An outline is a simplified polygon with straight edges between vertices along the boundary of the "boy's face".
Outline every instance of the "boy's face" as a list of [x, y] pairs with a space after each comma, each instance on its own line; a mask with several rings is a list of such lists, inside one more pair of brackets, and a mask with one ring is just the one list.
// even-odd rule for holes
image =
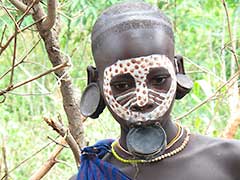
[[99, 74], [99, 80], [102, 93], [107, 104], [114, 117], [118, 120], [120, 124], [129, 124], [141, 122], [161, 121], [169, 115], [175, 97], [176, 89], [176, 82], [175, 67], [173, 66], [174, 48], [173, 40], [169, 38], [165, 32], [161, 30], [134, 30], [136, 31], [126, 32], [119, 34], [110, 33], [107, 39], [103, 43], [100, 50], [94, 51], [94, 56]]
[[175, 73], [174, 68], [170, 60], [164, 55], [150, 55], [152, 56], [147, 56], [118, 61], [105, 69], [104, 74], [103, 91], [107, 102], [113, 112], [123, 119], [131, 123], [138, 122], [144, 122], [149, 121], [156, 120], [163, 116], [167, 112], [170, 107], [175, 96], [176, 88], [176, 77]]

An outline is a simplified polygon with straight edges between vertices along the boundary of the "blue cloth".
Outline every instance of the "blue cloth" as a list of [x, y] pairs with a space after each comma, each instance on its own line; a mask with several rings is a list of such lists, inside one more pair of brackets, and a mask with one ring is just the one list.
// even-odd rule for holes
[[102, 159], [107, 152], [110, 152], [111, 148], [111, 143], [112, 145], [113, 140], [109, 139], [105, 139], [107, 140], [102, 140], [96, 143], [95, 145], [86, 147], [82, 150], [81, 161], [81, 165], [78, 173], [77, 180], [131, 180], [114, 166], [111, 164], [103, 160]]

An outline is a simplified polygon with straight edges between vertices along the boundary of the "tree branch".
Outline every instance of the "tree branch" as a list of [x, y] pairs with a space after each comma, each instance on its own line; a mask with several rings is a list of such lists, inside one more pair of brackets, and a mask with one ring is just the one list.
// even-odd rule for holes
[[0, 49], [2, 46], [3, 39], [7, 28], [7, 27], [6, 23], [5, 25], [1, 36], [0, 45]]
[[56, 0], [48, 0], [48, 4], [47, 9], [48, 7], [47, 15], [46, 19], [41, 23], [43, 29], [45, 30], [49, 30], [54, 26], [56, 19], [56, 10], [57, 4]]
[[6, 145], [6, 138], [2, 136], [2, 151], [3, 159], [4, 167], [4, 171], [5, 175], [4, 180], [8, 180], [9, 174], [8, 166], [7, 162], [7, 158]]
[[[28, 6], [26, 5], [22, 2], [18, 0], [9, 0], [16, 8], [22, 12], [26, 12], [28, 10]], [[33, 14], [33, 10], [29, 10], [27, 13], [27, 15], [32, 14]]]
[[225, 12], [227, 19], [228, 28], [229, 36], [231, 44], [232, 51], [236, 65], [237, 65], [238, 71], [240, 68], [240, 64], [239, 66], [238, 60], [234, 46], [233, 39], [232, 40], [232, 35], [231, 28], [229, 15], [226, 2], [224, 1], [226, 0], [222, 0], [222, 3], [224, 7]]
[[175, 119], [177, 121], [187, 116], [199, 108], [205, 104], [217, 95], [222, 89], [223, 88], [233, 80], [237, 78], [235, 77], [238, 77], [240, 73], [240, 70], [236, 72], [228, 81], [224, 83], [219, 87], [217, 89], [212, 95], [208, 97], [196, 106], [191, 109], [186, 113], [180, 116]]
[[0, 49], [1, 47], [0, 52], [0, 56], [3, 52], [8, 46], [17, 34], [24, 31], [38, 23], [42, 21], [44, 17], [39, 18], [41, 19], [35, 20], [35, 22], [27, 26], [22, 29], [18, 30], [16, 34], [16, 32], [9, 38], [5, 44], [6, 45], [1, 46]]
[[195, 63], [190, 59], [185, 56], [184, 57], [184, 62], [186, 60], [187, 61], [191, 64], [193, 65], [204, 72], [211, 75], [215, 78], [216, 78], [222, 82], [224, 82], [224, 80], [212, 72], [206, 68], [201, 66], [196, 63]]
[[[69, 127], [70, 131], [77, 143], [79, 147], [83, 146], [84, 144], [83, 127], [82, 123], [85, 118], [86, 117], [83, 117], [80, 111], [79, 106], [80, 96], [76, 92], [74, 89], [71, 78], [68, 72], [67, 73], [64, 69], [56, 72], [55, 73], [58, 77], [62, 77], [63, 73], [65, 75], [64, 78], [62, 78], [60, 82], [60, 87], [63, 99], [63, 106], [66, 113], [68, 119]], [[62, 54], [59, 49], [60, 49], [58, 39], [58, 34], [57, 27], [53, 28], [49, 31], [47, 31], [42, 27], [41, 23], [37, 23], [37, 29], [45, 44], [45, 47], [47, 51], [49, 59], [54, 67], [64, 62], [66, 58], [66, 56], [62, 55]], [[35, 13], [33, 14], [33, 18], [35, 21], [38, 20], [44, 16], [44, 13], [42, 9], [39, 4], [34, 4]], [[56, 24], [58, 25], [57, 21]]]
[[[47, 148], [52, 142], [48, 142], [48, 143], [32, 154], [22, 161], [17, 165], [13, 168], [8, 171], [8, 175], [9, 174], [18, 168], [29, 160], [35, 156], [43, 150]], [[0, 179], [1, 180], [3, 180], [6, 176], [6, 174]]]
[[10, 18], [14, 23], [18, 30], [20, 30], [20, 28], [18, 24], [15, 20], [13, 16], [12, 15], [4, 5], [3, 8], [6, 12]]
[[[24, 62], [24, 61], [28, 56], [35, 48], [41, 40], [40, 38], [33, 46], [25, 55], [25, 56], [21, 58], [22, 59], [18, 61], [20, 62], [17, 62], [14, 66], [14, 68], [18, 66], [19, 65]], [[12, 71], [12, 67], [10, 68], [4, 73], [0, 76], [0, 80], [4, 77], [11, 71]]]
[[68, 62], [66, 62], [64, 63], [54, 67], [51, 69], [45, 72], [35, 76], [36, 77], [33, 77], [25, 81], [18, 83], [15, 85], [10, 86], [3, 90], [0, 90], [0, 96], [8, 92], [13, 90], [26, 84], [42, 77], [53, 72], [63, 68], [67, 66], [69, 66]]
[[45, 116], [44, 120], [48, 125], [52, 127], [55, 131], [63, 137], [64, 137], [66, 141], [70, 147], [73, 153], [77, 166], [78, 168], [80, 164], [80, 149], [78, 145], [71, 134], [68, 129], [65, 129], [62, 123], [57, 121], [52, 120], [54, 119], [46, 118]]
[[56, 158], [60, 153], [63, 149], [64, 147], [61, 145], [59, 144], [66, 144], [66, 142], [62, 137], [60, 141], [60, 142], [51, 154], [49, 158], [45, 164], [35, 173], [30, 177], [30, 180], [39, 180], [46, 175], [49, 171], [57, 162]]
[[[14, 49], [13, 54], [12, 65], [10, 79], [9, 86], [12, 86], [14, 73], [15, 67], [16, 54], [17, 50], [17, 34], [14, 39]], [[15, 32], [17, 32], [17, 28], [15, 25]]]

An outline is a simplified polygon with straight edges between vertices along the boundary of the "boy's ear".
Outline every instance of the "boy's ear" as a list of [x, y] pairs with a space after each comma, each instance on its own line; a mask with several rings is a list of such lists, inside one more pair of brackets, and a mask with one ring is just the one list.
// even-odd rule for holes
[[87, 82], [87, 86], [84, 91], [81, 98], [80, 105], [80, 110], [81, 112], [85, 117], [98, 118], [99, 116], [103, 111], [106, 105], [105, 106], [104, 100], [101, 94], [100, 88], [98, 84], [98, 74], [96, 68], [92, 66], [88, 66], [87, 69], [87, 74], [88, 78]]
[[180, 99], [184, 97], [187, 93], [189, 93], [193, 86], [193, 82], [192, 81], [185, 73], [183, 59], [183, 57], [179, 55], [177, 55], [173, 58], [175, 58], [175, 63], [176, 69], [177, 75], [176, 73], [177, 80], [177, 84], [176, 97], [174, 98], [179, 99]]

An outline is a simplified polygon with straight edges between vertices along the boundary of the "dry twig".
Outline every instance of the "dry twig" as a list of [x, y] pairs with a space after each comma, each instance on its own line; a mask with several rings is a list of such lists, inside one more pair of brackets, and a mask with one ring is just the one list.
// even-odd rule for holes
[[3, 8], [10, 18], [14, 23], [18, 30], [20, 30], [19, 24], [15, 21], [15, 19], [5, 6], [3, 6]]
[[80, 149], [78, 145], [71, 134], [68, 129], [64, 128], [63, 124], [62, 123], [58, 121], [54, 121], [53, 119], [48, 118], [44, 118], [44, 121], [50, 126], [58, 133], [63, 137], [65, 137], [66, 142], [67, 142], [71, 149], [73, 153], [77, 166], [78, 168], [80, 164]]
[[43, 17], [37, 20], [33, 23], [17, 31], [17, 33], [16, 32], [11, 36], [9, 37], [11, 38], [8, 38], [7, 42], [3, 45], [0, 47], [1, 48], [0, 51], [0, 56], [2, 54], [4, 50], [8, 47], [11, 42], [17, 34], [24, 31], [37, 24], [43, 20], [45, 18]]
[[239, 71], [235, 73], [228, 81], [224, 83], [219, 87], [217, 89], [212, 95], [208, 97], [196, 106], [194, 107], [186, 113], [180, 116], [175, 119], [177, 121], [187, 116], [202, 106], [214, 98], [222, 89], [223, 88], [227, 85], [233, 80], [240, 75], [240, 71]]
[[66, 62], [64, 63], [54, 67], [51, 69], [45, 72], [35, 76], [25, 81], [18, 83], [14, 85], [10, 86], [3, 90], [0, 90], [0, 96], [6, 93], [22, 86], [28, 83], [38, 79], [46, 75], [59, 70], [67, 66], [69, 66], [68, 62]]
[[[56, 0], [48, 0], [48, 9], [46, 18], [41, 22], [42, 29], [47, 31], [51, 29], [55, 23], [56, 17], [56, 7], [57, 5]], [[39, 2], [40, 1], [33, 0], [31, 4], [28, 6], [21, 2], [22, 1], [14, 0], [10, 0], [11, 3], [18, 9], [24, 13], [20, 19], [19, 18], [18, 22], [22, 20], [25, 16], [29, 14], [33, 14], [36, 12], [33, 12], [39, 10], [37, 8], [33, 11], [32, 8], [35, 4]], [[42, 17], [45, 17], [45, 14], [42, 14]]]
[[5, 25], [1, 36], [0, 45], [0, 49], [2, 46], [3, 39], [7, 28], [7, 27], [6, 23]]
[[39, 180], [46, 175], [49, 171], [58, 161], [56, 159], [57, 157], [63, 149], [64, 147], [62, 145], [58, 145], [61, 144], [66, 144], [66, 142], [62, 137], [60, 141], [60, 142], [54, 150], [51, 154], [49, 158], [45, 164], [35, 173], [30, 177], [30, 180]]
[[226, 0], [222, 0], [222, 3], [224, 7], [225, 12], [227, 19], [228, 28], [229, 36], [231, 44], [231, 48], [232, 48], [231, 52], [233, 53], [234, 59], [237, 66], [238, 70], [240, 69], [240, 65], [239, 65], [237, 56], [235, 50], [234, 46], [234, 42], [232, 36], [230, 21], [228, 10], [227, 5], [225, 1]]
[[47, 8], [48, 6], [47, 16], [43, 22], [42, 21], [41, 25], [44, 30], [49, 30], [54, 26], [56, 19], [56, 8], [57, 4], [56, 0], [48, 0], [48, 4]]
[[212, 72], [210, 71], [206, 68], [199, 65], [195, 63], [190, 59], [186, 57], [184, 57], [184, 60], [188, 61], [188, 62], [196, 67], [206, 73], [209, 74], [218, 79], [222, 82], [223, 82], [225, 81], [218, 76]]
[[[28, 50], [26, 54], [21, 58], [22, 59], [18, 61], [20, 62], [18, 62], [14, 65], [14, 69], [15, 68], [19, 65], [23, 63], [24, 61], [28, 56], [35, 48], [41, 40], [40, 38], [33, 46], [30, 50]], [[4, 77], [10, 72], [12, 71], [12, 66], [11, 68], [7, 70], [4, 74], [0, 76], [0, 80]]]
[[33, 7], [36, 2], [37, 4], [36, 0], [32, 0], [31, 4], [28, 6], [27, 7], [27, 8], [24, 12], [23, 10], [23, 15], [19, 18], [18, 23], [18, 24], [22, 24], [21, 23], [24, 19], [27, 14], [28, 16], [28, 14], [31, 10]]
[[[8, 171], [8, 174], [9, 174], [18, 168], [29, 160], [35, 156], [43, 150], [47, 148], [52, 142], [50, 142], [48, 143], [32, 154], [22, 161], [16, 166]], [[4, 174], [3, 178], [2, 176], [0, 180], [2, 180], [8, 175], [6, 174]]]
[[[233, 95], [229, 97], [229, 105], [231, 112], [231, 117], [222, 135], [224, 137], [229, 138], [233, 138], [235, 135], [240, 124], [240, 112], [239, 114], [240, 106], [239, 94], [240, 95], [238, 84], [237, 81], [239, 77], [240, 76], [236, 76], [235, 78], [235, 82], [232, 88], [229, 88], [229, 92], [230, 90], [233, 94]], [[235, 70], [235, 65], [237, 65], [237, 70], [240, 71], [240, 67], [236, 53], [236, 47], [235, 45], [236, 37], [234, 39], [234, 35], [236, 36], [237, 26], [234, 26], [233, 29], [233, 33], [232, 33], [230, 20], [227, 5], [225, 1], [226, 0], [222, 0], [222, 4], [223, 4], [226, 16], [228, 29], [229, 37], [231, 46], [230, 50], [232, 54], [231, 70], [231, 74], [233, 74]], [[235, 24], [234, 22], [234, 25], [237, 25], [237, 23]]]
[[64, 144], [62, 144], [53, 138], [49, 136], [46, 137], [56, 144], [59, 145], [63, 146], [65, 148], [70, 148], [66, 145]]
[[9, 176], [9, 172], [8, 168], [7, 159], [6, 144], [6, 137], [3, 137], [2, 135], [2, 151], [3, 159], [4, 167], [4, 171], [5, 175], [4, 180], [8, 180]]
[[[17, 50], [17, 34], [14, 38], [14, 49], [13, 53], [12, 66], [11, 70], [10, 81], [9, 86], [12, 86], [13, 82], [14, 71], [15, 67], [16, 54]], [[15, 29], [15, 33], [17, 30], [17, 26]]]
[[[28, 6], [26, 5], [22, 2], [18, 0], [9, 0], [16, 8], [22, 12], [26, 12], [28, 10]], [[25, 14], [30, 15], [28, 14], [33, 14], [33, 10], [29, 8], [29, 11]]]

